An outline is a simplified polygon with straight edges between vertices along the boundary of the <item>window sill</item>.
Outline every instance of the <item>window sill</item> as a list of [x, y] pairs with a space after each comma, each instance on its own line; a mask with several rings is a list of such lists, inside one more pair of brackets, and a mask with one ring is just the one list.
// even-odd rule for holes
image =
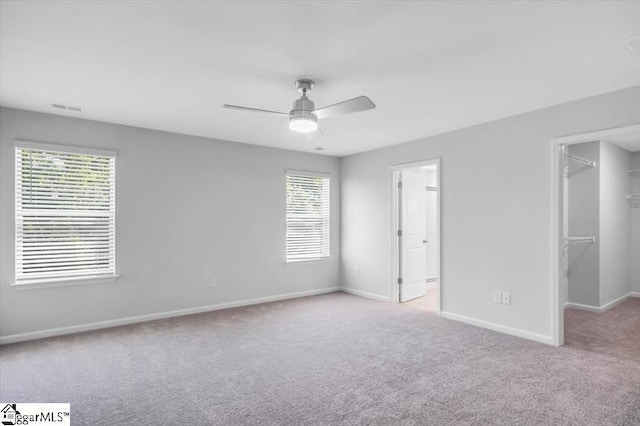
[[285, 261], [285, 265], [289, 266], [290, 265], [306, 264], [313, 263], [327, 263], [332, 261], [332, 257], [324, 257], [322, 258], [305, 259], [295, 260], [289, 260]]
[[81, 286], [86, 285], [110, 283], [114, 282], [118, 279], [119, 275], [110, 275], [106, 276], [91, 276], [79, 278], [63, 278], [57, 279], [37, 280], [27, 281], [19, 283], [11, 283], [10, 286], [15, 290], [31, 290], [48, 288], [72, 286]]

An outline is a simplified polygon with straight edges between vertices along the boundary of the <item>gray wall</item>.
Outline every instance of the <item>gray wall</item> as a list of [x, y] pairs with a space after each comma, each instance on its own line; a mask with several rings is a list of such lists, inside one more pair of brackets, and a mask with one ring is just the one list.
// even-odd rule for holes
[[[631, 261], [631, 290], [640, 296], [640, 208], [631, 208], [631, 232], [632, 236]], [[631, 183], [631, 193], [636, 194], [640, 194], [640, 173], [635, 173], [630, 181]], [[631, 169], [640, 170], [640, 152], [636, 152], [632, 154], [631, 161]]]
[[[340, 207], [340, 159], [330, 157], [187, 136], [11, 109], [1, 108], [0, 113], [0, 271], [0, 336], [182, 309], [338, 286], [340, 282]], [[14, 154], [13, 141], [20, 139], [118, 150], [119, 155], [116, 161], [117, 231], [117, 269], [120, 277], [115, 283], [28, 290], [17, 290], [9, 285], [14, 279]], [[332, 259], [327, 262], [285, 265], [285, 196], [284, 171], [288, 168], [332, 173]], [[217, 277], [218, 288], [208, 288], [208, 277]]]
[[631, 244], [631, 213], [627, 199], [630, 188], [630, 181], [627, 172], [631, 165], [631, 156], [630, 152], [617, 146], [603, 141], [600, 145], [600, 206], [599, 210], [600, 286], [599, 305], [602, 306], [627, 295], [631, 292], [630, 284], [631, 266], [630, 262]]
[[567, 146], [567, 153], [597, 162], [597, 168], [590, 168], [573, 161], [569, 162], [568, 193], [568, 220], [567, 237], [595, 236], [597, 242], [593, 244], [576, 244], [568, 247], [568, 302], [596, 307], [600, 306], [600, 288], [599, 284], [600, 268], [599, 208], [600, 204], [600, 182], [599, 178], [601, 166], [599, 142], [589, 142]]
[[[342, 218], [343, 284], [350, 288], [389, 297], [391, 289], [391, 247], [390, 225], [391, 201], [390, 165], [441, 157], [442, 259], [442, 295], [444, 311], [547, 337], [551, 337], [552, 303], [552, 261], [550, 253], [552, 245], [551, 138], [640, 123], [640, 86], [629, 89], [569, 103], [405, 144], [345, 157], [342, 164]], [[493, 304], [492, 290], [511, 291], [512, 305]]]

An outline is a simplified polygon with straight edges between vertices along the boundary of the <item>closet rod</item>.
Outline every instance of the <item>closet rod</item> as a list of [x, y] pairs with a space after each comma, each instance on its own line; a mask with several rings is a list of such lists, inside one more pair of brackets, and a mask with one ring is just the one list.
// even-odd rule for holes
[[590, 237], [565, 237], [565, 243], [566, 245], [570, 245], [584, 243], [595, 243], [596, 240], [594, 235]]
[[591, 160], [586, 159], [581, 157], [566, 153], [565, 156], [567, 160], [571, 160], [588, 166], [594, 168], [596, 167], [596, 162]]
[[640, 173], [640, 169], [630, 169], [632, 170], [627, 170], [627, 174], [629, 174]]

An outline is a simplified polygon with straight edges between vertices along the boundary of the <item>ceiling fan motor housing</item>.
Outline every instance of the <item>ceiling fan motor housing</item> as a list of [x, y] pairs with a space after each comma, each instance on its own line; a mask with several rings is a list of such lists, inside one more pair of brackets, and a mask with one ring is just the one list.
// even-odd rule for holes
[[314, 120], [316, 117], [311, 113], [315, 110], [315, 106], [314, 102], [307, 98], [305, 94], [301, 98], [294, 101], [292, 109], [290, 112], [290, 118], [299, 117], [306, 117], [313, 116]]
[[317, 122], [317, 118], [313, 113], [315, 106], [314, 102], [307, 98], [305, 94], [293, 103], [293, 108], [290, 112], [290, 120], [289, 125], [290, 129], [297, 132], [306, 133], [317, 130], [318, 127]]

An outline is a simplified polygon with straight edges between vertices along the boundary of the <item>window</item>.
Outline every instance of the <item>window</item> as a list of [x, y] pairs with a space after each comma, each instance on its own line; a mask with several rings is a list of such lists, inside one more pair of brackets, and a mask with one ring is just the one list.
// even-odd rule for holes
[[24, 142], [16, 143], [16, 199], [15, 284], [25, 284], [115, 276], [115, 153]]
[[330, 257], [330, 179], [328, 175], [303, 172], [287, 172], [286, 177], [286, 258], [287, 262], [322, 259]]

